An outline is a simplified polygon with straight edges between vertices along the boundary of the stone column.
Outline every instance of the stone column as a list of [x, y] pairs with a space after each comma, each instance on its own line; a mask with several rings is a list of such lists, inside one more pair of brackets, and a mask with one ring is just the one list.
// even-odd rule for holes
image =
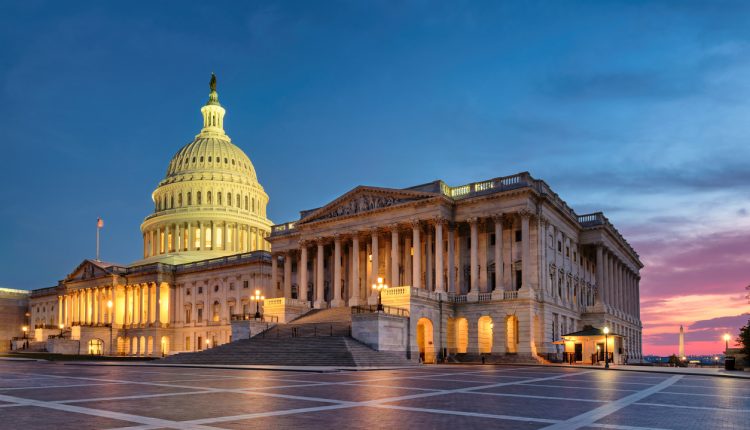
[[398, 225], [394, 223], [391, 227], [391, 275], [390, 286], [395, 287], [400, 285], [399, 272], [400, 261], [399, 242], [399, 238]]
[[605, 303], [605, 294], [603, 286], [604, 280], [604, 263], [603, 248], [601, 244], [597, 244], [596, 249], [596, 273], [595, 273], [597, 289], [597, 293], [595, 302], [604, 305]]
[[[287, 251], [284, 257], [284, 286], [283, 297], [287, 298], [291, 298], [291, 293], [292, 277], [291, 273], [292, 263], [292, 253], [289, 251]], [[239, 302], [237, 306], [240, 306]]]
[[470, 218], [466, 220], [470, 226], [470, 288], [469, 292], [475, 295], [478, 294], [478, 280], [479, 276], [478, 265], [478, 231], [477, 218]]
[[307, 301], [308, 277], [307, 266], [308, 254], [307, 247], [307, 243], [303, 241], [300, 241], [300, 261], [298, 267], [298, 276], [299, 280], [298, 291], [298, 299], [305, 301]]
[[[155, 298], [155, 323], [157, 327], [161, 327], [161, 311], [162, 307], [160, 294], [161, 290], [161, 284], [153, 283]], [[168, 302], [168, 306], [172, 306], [172, 304]]]
[[151, 293], [152, 289], [152, 285], [150, 284], [146, 284], [145, 286], [147, 293], [146, 292], [147, 300], [147, 322], [146, 320], [147, 325], [151, 325], [151, 324], [154, 320], [153, 315], [154, 317], [154, 310], [153, 312]]
[[435, 292], [441, 294], [445, 293], [444, 276], [444, 259], [443, 248], [444, 250], [443, 232], [444, 220], [439, 217], [435, 219]]
[[495, 272], [495, 286], [496, 290], [502, 291], [505, 289], [503, 283], [503, 273], [504, 267], [502, 255], [503, 245], [503, 223], [504, 219], [503, 214], [499, 214], [493, 217], [495, 238], [494, 254]]
[[[371, 232], [371, 253], [372, 257], [371, 266], [371, 275], [369, 284], [366, 286], [370, 287], [377, 283], [377, 279], [379, 276], [379, 233], [377, 228], [373, 228]], [[373, 301], [377, 301], [377, 291], [369, 287], [370, 293], [368, 302], [369, 301], [371, 305]]]
[[278, 255], [273, 253], [271, 255], [271, 290], [268, 295], [274, 294], [277, 289], [278, 277], [277, 270], [278, 272]]
[[529, 289], [530, 287], [529, 283], [530, 275], [530, 248], [529, 225], [530, 213], [526, 211], [523, 211], [519, 214], [521, 215], [522, 247], [522, 289]]
[[455, 243], [455, 234], [454, 232], [455, 228], [452, 224], [448, 224], [447, 237], [448, 252], [447, 259], [447, 272], [448, 292], [456, 294], [455, 264], [455, 249], [454, 251]]
[[425, 254], [425, 289], [429, 291], [433, 291], [434, 286], [432, 248], [432, 233], [431, 233], [428, 225], [426, 233]]
[[58, 319], [58, 325], [63, 323], [63, 296], [58, 296], [58, 316], [57, 321]]
[[333, 279], [333, 293], [334, 293], [331, 305], [333, 307], [339, 307], [343, 305], [342, 294], [341, 252], [341, 239], [338, 234], [334, 236], [334, 253], [333, 258], [334, 262]]
[[326, 304], [324, 294], [324, 266], [324, 244], [322, 238], [318, 238], [317, 245], [316, 268], [315, 293], [315, 298], [314, 307], [318, 309], [326, 308]]
[[123, 326], [127, 326], [129, 323], [129, 312], [130, 300], [128, 290], [129, 292], [129, 285], [128, 287], [127, 285], [123, 287], [124, 303], [123, 325]]
[[413, 256], [412, 254], [412, 287], [419, 289], [422, 288], [421, 281], [421, 244], [420, 233], [421, 225], [420, 221], [416, 219], [412, 221]]
[[412, 279], [413, 272], [412, 263], [412, 237], [407, 234], [404, 238], [404, 243], [403, 258], [404, 268], [403, 272], [404, 280], [403, 284], [411, 286], [413, 284]]
[[356, 306], [360, 305], [359, 265], [359, 237], [355, 231], [352, 238], [351, 261], [351, 274], [349, 298], [348, 306]]

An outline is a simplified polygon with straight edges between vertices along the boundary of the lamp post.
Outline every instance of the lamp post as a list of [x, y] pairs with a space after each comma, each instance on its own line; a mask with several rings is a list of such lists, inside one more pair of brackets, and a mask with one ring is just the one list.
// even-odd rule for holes
[[604, 327], [603, 332], [605, 336], [604, 354], [605, 356], [605, 369], [609, 369], [608, 350], [607, 352], [608, 346], [608, 339], [609, 329], [608, 327]]
[[378, 277], [377, 279], [377, 283], [372, 285], [373, 290], [377, 290], [378, 292], [378, 299], [377, 312], [383, 312], [384, 308], [382, 304], [382, 290], [385, 289], [389, 288], [388, 285], [387, 285], [383, 283], [383, 279], [382, 277]]
[[61, 338], [63, 337], [63, 333], [65, 325], [62, 323], [60, 324], [59, 325], [60, 333], [59, 337]]
[[111, 312], [112, 312], [113, 304], [112, 300], [108, 300], [107, 305], [108, 310], [108, 314], [107, 315], [110, 321], [109, 323], [110, 339], [110, 343], [109, 341], [110, 346], [110, 350], [109, 353], [111, 357], [113, 350], [112, 340], [113, 342], [113, 328]]
[[718, 362], [719, 358], [718, 356], [714, 356], [714, 359], [716, 367], [718, 367]]
[[23, 338], [25, 339], [27, 338], [28, 326], [22, 326]]
[[211, 344], [211, 340], [210, 339], [206, 339], [205, 344], [206, 342], [206, 349], [209, 349]]
[[728, 352], [728, 343], [731, 337], [728, 333], [727, 333], [723, 335], [723, 338], [725, 342], [725, 356]]
[[260, 294], [260, 290], [255, 290], [255, 295], [250, 297], [250, 299], [256, 302], [256, 308], [255, 319], [259, 319], [262, 317], [259, 311], [259, 304], [260, 302], [265, 300], [265, 297]]

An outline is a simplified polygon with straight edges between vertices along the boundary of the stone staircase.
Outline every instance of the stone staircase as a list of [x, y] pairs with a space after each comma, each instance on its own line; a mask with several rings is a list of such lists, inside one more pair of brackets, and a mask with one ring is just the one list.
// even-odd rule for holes
[[199, 352], [177, 354], [161, 360], [162, 363], [187, 364], [273, 365], [296, 366], [366, 367], [382, 367], [413, 366], [414, 364], [402, 356], [390, 353], [375, 351], [351, 338], [343, 336], [327, 336], [325, 337], [301, 337], [261, 338], [257, 337], [240, 340]]
[[401, 354], [376, 351], [350, 337], [351, 331], [351, 311], [349, 307], [313, 310], [287, 324], [278, 324], [262, 332], [250, 339], [243, 339], [198, 352], [176, 354], [163, 359], [161, 363], [188, 364], [268, 365], [299, 366], [362, 367], [397, 367], [415, 365]]

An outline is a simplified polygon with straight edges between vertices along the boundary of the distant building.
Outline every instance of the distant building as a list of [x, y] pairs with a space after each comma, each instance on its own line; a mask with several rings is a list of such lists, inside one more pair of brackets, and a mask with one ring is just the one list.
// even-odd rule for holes
[[679, 356], [680, 358], [685, 357], [684, 333], [684, 329], [682, 325], [681, 324], [679, 331]]
[[25, 315], [28, 310], [29, 300], [29, 291], [3, 288], [0, 288], [0, 351], [5, 351], [10, 349], [10, 342], [12, 338], [22, 335], [22, 326], [28, 326], [29, 323]]

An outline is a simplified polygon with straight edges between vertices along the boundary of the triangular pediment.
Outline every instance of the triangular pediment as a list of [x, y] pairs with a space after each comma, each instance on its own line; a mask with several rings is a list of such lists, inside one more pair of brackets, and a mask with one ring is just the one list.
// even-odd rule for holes
[[112, 266], [107, 264], [109, 263], [97, 262], [90, 260], [85, 260], [75, 268], [76, 269], [65, 278], [65, 282], [88, 280], [110, 275], [111, 271], [107, 268]]
[[296, 225], [320, 221], [333, 218], [346, 217], [407, 204], [416, 201], [428, 199], [440, 196], [439, 193], [373, 187], [359, 186], [336, 199], [324, 206], [306, 213]]

